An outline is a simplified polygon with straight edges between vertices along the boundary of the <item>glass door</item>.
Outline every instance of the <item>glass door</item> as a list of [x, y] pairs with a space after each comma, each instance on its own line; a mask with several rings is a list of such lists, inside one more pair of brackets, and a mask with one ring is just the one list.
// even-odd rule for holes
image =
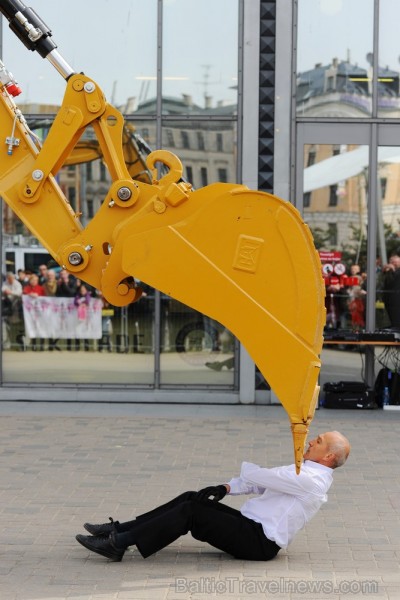
[[296, 204], [313, 233], [315, 244], [321, 258], [323, 276], [326, 287], [326, 305], [327, 315], [321, 375], [321, 383], [345, 379], [365, 381], [373, 386], [377, 371], [385, 364], [397, 371], [400, 367], [398, 349], [394, 346], [357, 346], [354, 342], [360, 332], [379, 341], [379, 336], [390, 335], [394, 341], [400, 338], [400, 125], [303, 123], [298, 125], [297, 148]]
[[367, 295], [369, 210], [371, 201], [369, 197], [370, 177], [370, 160], [368, 128], [318, 124], [303, 124], [298, 127], [297, 160], [297, 184], [296, 203], [311, 231], [321, 259], [323, 277], [326, 290], [326, 310], [325, 343], [322, 355], [321, 385], [328, 381], [359, 380], [365, 377], [364, 367], [365, 357], [356, 344], [347, 345], [343, 342], [355, 340], [359, 332], [367, 329]]

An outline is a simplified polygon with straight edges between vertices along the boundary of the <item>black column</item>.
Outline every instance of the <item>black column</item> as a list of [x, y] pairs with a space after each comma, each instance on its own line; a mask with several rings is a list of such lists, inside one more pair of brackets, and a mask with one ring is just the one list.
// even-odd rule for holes
[[258, 186], [259, 190], [272, 193], [273, 189], [274, 147], [274, 114], [275, 92], [275, 43], [276, 21], [276, 0], [260, 0], [260, 62], [259, 103], [259, 143]]

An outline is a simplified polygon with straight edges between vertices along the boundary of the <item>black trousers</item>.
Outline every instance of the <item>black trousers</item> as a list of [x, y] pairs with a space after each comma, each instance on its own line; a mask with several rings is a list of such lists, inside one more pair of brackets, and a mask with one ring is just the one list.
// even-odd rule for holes
[[167, 503], [151, 511], [139, 516], [133, 521], [119, 524], [115, 542], [124, 547], [136, 545], [142, 556], [146, 558], [172, 543], [181, 536], [190, 532], [195, 539], [206, 542], [215, 547], [239, 559], [252, 560], [269, 560], [275, 557], [280, 548], [277, 544], [266, 537], [260, 524], [242, 515], [239, 511], [228, 506], [211, 500], [200, 501], [196, 499], [196, 492], [189, 491], [184, 493]]

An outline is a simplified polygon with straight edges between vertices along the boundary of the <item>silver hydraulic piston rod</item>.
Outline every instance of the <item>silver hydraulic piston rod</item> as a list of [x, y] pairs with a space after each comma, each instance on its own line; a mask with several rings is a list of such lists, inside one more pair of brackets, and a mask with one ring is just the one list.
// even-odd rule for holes
[[32, 8], [28, 7], [20, 0], [0, 0], [0, 11], [9, 22], [9, 27], [29, 50], [38, 52], [43, 58], [47, 58], [57, 70], [66, 80], [75, 73], [74, 69], [66, 62], [56, 49], [57, 46], [52, 38], [52, 32]]

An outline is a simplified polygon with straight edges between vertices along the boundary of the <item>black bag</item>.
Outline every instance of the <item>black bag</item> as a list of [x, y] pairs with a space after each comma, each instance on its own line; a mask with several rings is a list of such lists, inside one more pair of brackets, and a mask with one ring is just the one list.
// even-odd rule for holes
[[385, 387], [388, 387], [389, 391], [390, 405], [400, 405], [400, 376], [399, 372], [393, 371], [386, 367], [384, 367], [378, 372], [374, 386], [376, 402], [380, 408], [383, 406], [383, 395]]
[[346, 381], [334, 382], [327, 382], [323, 387], [324, 397], [321, 405], [325, 408], [368, 409], [376, 409], [378, 407], [375, 401], [375, 391], [363, 382]]

